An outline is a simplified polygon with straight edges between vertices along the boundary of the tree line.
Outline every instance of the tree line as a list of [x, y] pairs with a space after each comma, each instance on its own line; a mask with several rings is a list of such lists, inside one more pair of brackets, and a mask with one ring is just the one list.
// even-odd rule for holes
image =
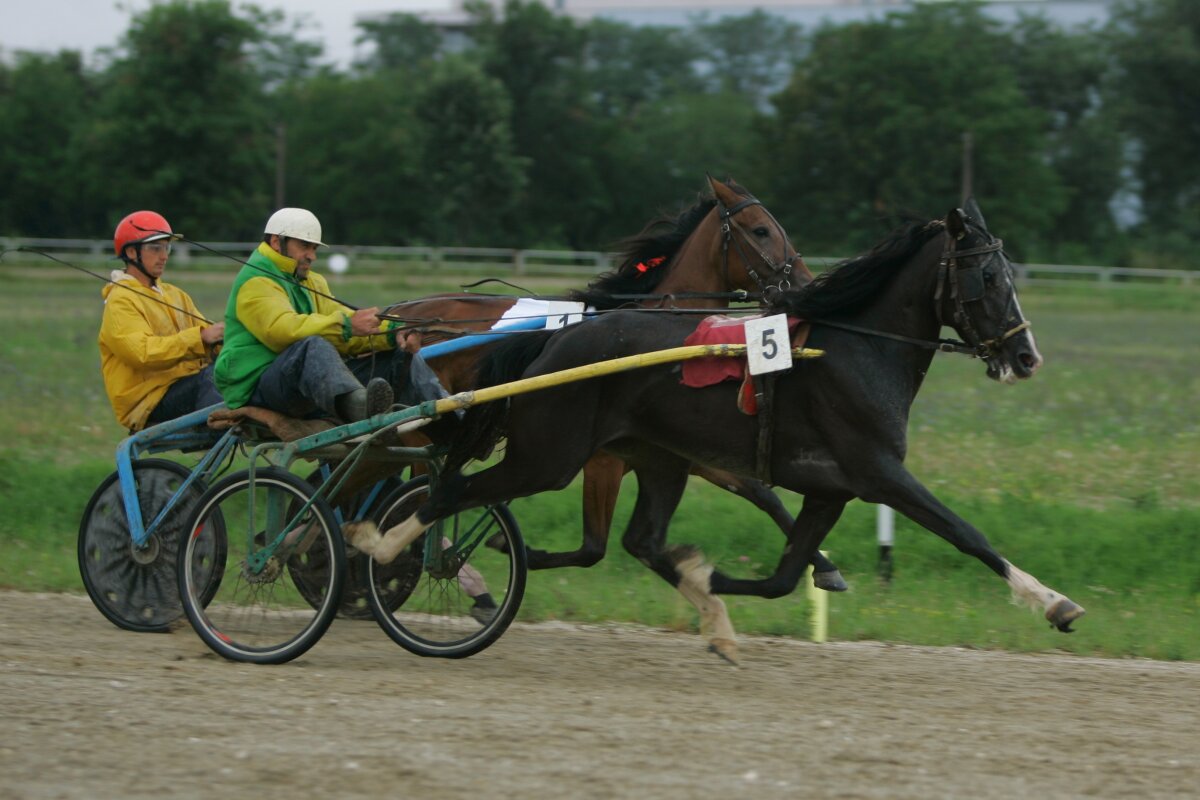
[[1190, 0], [1118, 0], [1106, 25], [1064, 29], [1032, 14], [1007, 24], [988, 16], [978, 3], [923, 4], [871, 20], [805, 29], [762, 11], [718, 20], [698, 18], [686, 27], [637, 27], [606, 20], [577, 21], [523, 0], [469, 6], [473, 25], [453, 38], [407, 14], [359, 24], [370, 55], [343, 69], [323, 63], [321, 45], [307, 37], [302, 19], [222, 0], [169, 0], [134, 14], [120, 41], [88, 62], [79, 51], [5, 53], [0, 73], [0, 235], [101, 238], [128, 210], [153, 207], [193, 239], [253, 240], [278, 199], [317, 211], [331, 243], [602, 248], [637, 232], [648, 220], [694, 202], [707, 173], [736, 179], [768, 204], [804, 253], [825, 254], [857, 252], [902, 219], [940, 215], [958, 202], [967, 163], [975, 195], [1018, 259], [1195, 269], [1194, 245], [1200, 240], [1200, 6]]

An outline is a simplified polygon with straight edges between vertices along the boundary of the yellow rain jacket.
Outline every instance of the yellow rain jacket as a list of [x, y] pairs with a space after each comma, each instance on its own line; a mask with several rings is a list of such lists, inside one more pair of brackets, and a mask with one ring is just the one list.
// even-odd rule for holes
[[[158, 280], [156, 289], [144, 287], [133, 276], [121, 271], [112, 271], [112, 280], [121, 285], [107, 284], [102, 291], [105, 304], [98, 342], [101, 355], [101, 368], [107, 393], [118, 422], [132, 430], [140, 430], [171, 384], [182, 378], [202, 370], [209, 360], [201, 339], [202, 316], [189, 296], [179, 288]], [[195, 315], [194, 317], [166, 306], [164, 302]]]

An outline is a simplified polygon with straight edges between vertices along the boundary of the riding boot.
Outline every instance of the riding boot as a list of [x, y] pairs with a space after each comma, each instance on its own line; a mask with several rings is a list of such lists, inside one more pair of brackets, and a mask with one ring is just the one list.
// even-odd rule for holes
[[393, 391], [387, 380], [383, 378], [372, 378], [366, 386], [338, 396], [335, 400], [335, 407], [338, 416], [348, 422], [356, 422], [386, 412], [393, 404]]

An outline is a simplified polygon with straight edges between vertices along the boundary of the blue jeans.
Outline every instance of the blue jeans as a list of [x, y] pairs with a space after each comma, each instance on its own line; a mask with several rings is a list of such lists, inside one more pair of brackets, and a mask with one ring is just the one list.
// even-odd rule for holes
[[180, 379], [172, 384], [148, 417], [146, 427], [162, 423], [222, 402], [222, 398], [213, 381], [213, 365], [209, 364], [201, 371]]
[[313, 336], [301, 340], [284, 349], [261, 376], [248, 404], [267, 408], [295, 417], [326, 414], [336, 416], [335, 400], [339, 396], [357, 389], [373, 378], [382, 376], [391, 384], [396, 401], [411, 406], [425, 399], [435, 399], [445, 395], [429, 367], [419, 358], [402, 351], [389, 349], [345, 360], [332, 344], [323, 338]]

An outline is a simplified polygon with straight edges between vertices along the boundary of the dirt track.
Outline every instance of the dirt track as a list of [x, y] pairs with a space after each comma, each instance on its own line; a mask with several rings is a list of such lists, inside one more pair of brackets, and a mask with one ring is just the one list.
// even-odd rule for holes
[[1196, 797], [1200, 789], [1200, 664], [1121, 661], [848, 643], [820, 645], [773, 639], [743, 639], [743, 666], [735, 669], [706, 654], [698, 636], [625, 628], [518, 624], [484, 654], [462, 661], [420, 659], [395, 647], [372, 623], [339, 622], [305, 658], [279, 668], [236, 665], [209, 655], [189, 628], [166, 636], [120, 632], [101, 617], [84, 597], [0, 592], [0, 798], [270, 797], [603, 798], [805, 797], [826, 798]]

